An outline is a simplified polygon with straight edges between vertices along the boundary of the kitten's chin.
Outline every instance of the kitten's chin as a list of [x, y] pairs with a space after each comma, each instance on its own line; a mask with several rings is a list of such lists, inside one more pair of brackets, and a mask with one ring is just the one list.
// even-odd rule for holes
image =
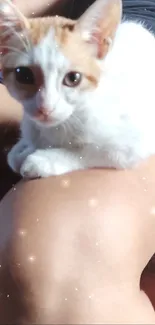
[[50, 121], [40, 121], [36, 119], [33, 119], [37, 125], [38, 125], [43, 128], [48, 128], [57, 126], [59, 124], [61, 123], [56, 124], [58, 123], [53, 123], [55, 122], [48, 120]]
[[63, 120], [59, 120], [58, 122], [58, 120], [50, 119], [42, 121], [38, 119], [34, 118], [31, 119], [39, 126], [43, 128], [47, 128], [56, 127], [63, 123], [64, 122]]

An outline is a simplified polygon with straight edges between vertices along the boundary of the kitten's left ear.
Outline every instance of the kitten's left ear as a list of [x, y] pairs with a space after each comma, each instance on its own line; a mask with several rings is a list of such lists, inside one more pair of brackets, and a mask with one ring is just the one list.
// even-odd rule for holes
[[77, 22], [76, 26], [76, 30], [80, 33], [83, 39], [92, 46], [93, 54], [95, 54], [98, 58], [102, 58], [108, 52], [109, 46], [113, 40], [118, 26], [121, 21], [122, 13], [122, 0], [96, 0], [86, 11], [80, 18]]

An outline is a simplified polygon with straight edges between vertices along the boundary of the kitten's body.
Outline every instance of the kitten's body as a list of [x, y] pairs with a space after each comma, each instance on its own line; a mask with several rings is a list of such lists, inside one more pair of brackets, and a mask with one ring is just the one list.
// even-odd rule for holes
[[[111, 48], [103, 59], [96, 59], [96, 73], [98, 80], [97, 85], [82, 90], [78, 96], [74, 88], [71, 93], [65, 93], [65, 98], [74, 109], [67, 119], [63, 110], [63, 103], [59, 97], [55, 84], [56, 81], [55, 70], [53, 70], [53, 75], [48, 75], [48, 70], [53, 61], [55, 55], [55, 63], [56, 69], [62, 71], [65, 64], [68, 65], [68, 58], [58, 45], [55, 38], [49, 34], [35, 46], [35, 57], [37, 64], [42, 66], [50, 86], [49, 90], [46, 94], [46, 107], [51, 95], [55, 108], [59, 101], [55, 123], [56, 124], [49, 127], [34, 120], [27, 114], [27, 110], [32, 108], [34, 104], [34, 98], [23, 102], [25, 110], [23, 121], [21, 126], [22, 138], [12, 150], [9, 155], [8, 160], [11, 167], [15, 170], [20, 171], [23, 176], [30, 177], [56, 175], [78, 169], [97, 167], [130, 168], [134, 166], [142, 160], [155, 153], [155, 40], [154, 36], [139, 23], [129, 22], [122, 22], [118, 27]], [[53, 43], [51, 58], [51, 63], [47, 54], [47, 48], [51, 39]], [[64, 119], [59, 124], [59, 116], [64, 114]], [[76, 55], [73, 61], [76, 61]]]

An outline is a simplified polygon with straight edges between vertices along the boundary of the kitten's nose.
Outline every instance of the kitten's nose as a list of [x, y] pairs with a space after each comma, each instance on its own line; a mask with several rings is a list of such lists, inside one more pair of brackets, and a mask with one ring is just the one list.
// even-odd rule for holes
[[43, 107], [40, 107], [37, 111], [35, 115], [35, 116], [37, 119], [42, 121], [43, 120], [48, 120], [49, 116], [49, 114], [48, 110]]
[[47, 111], [48, 110], [43, 107], [40, 107], [38, 110], [38, 114], [46, 116], [46, 117], [49, 116], [49, 112]]

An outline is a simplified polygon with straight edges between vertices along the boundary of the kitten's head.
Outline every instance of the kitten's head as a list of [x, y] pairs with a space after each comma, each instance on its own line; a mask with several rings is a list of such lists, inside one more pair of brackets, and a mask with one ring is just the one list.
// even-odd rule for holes
[[10, 94], [23, 104], [24, 109], [27, 114], [38, 123], [46, 126], [57, 125], [66, 120], [78, 110], [82, 110], [86, 107], [87, 99], [97, 87], [100, 77], [100, 73], [99, 60], [105, 57], [114, 38], [117, 27], [121, 19], [121, 0], [97, 0], [82, 16], [78, 21], [73, 21], [65, 18], [59, 17], [38, 18], [30, 19], [25, 18], [9, 0], [0, 0], [0, 42], [2, 70], [5, 84]]

